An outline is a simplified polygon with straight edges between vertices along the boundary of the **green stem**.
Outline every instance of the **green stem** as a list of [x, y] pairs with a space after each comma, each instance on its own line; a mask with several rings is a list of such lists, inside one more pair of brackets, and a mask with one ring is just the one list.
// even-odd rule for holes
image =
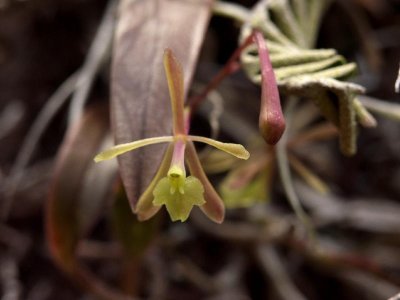
[[307, 45], [306, 38], [304, 33], [301, 29], [301, 27], [289, 6], [287, 1], [274, 1], [276, 2], [271, 2], [270, 7], [271, 11], [276, 15], [276, 22], [287, 37], [297, 45], [301, 47], [306, 47]]
[[361, 125], [368, 128], [375, 127], [377, 126], [377, 122], [376, 120], [360, 101], [358, 98], [354, 98], [353, 103], [354, 109], [357, 116], [357, 118]]
[[396, 121], [400, 121], [400, 105], [395, 103], [391, 103], [379, 100], [371, 97], [363, 96], [359, 96], [359, 98], [358, 98], [365, 107], [371, 111], [379, 114], [388, 118], [392, 119]]
[[283, 186], [285, 192], [290, 204], [299, 220], [303, 223], [308, 233], [310, 240], [314, 241], [314, 229], [311, 222], [309, 217], [304, 210], [294, 188], [291, 174], [289, 165], [289, 161], [287, 151], [287, 146], [290, 129], [290, 123], [295, 106], [297, 102], [295, 98], [291, 98], [286, 108], [286, 112], [287, 128], [285, 133], [276, 147], [276, 151], [278, 168]]
[[320, 26], [322, 16], [325, 11], [325, 10], [329, 5], [331, 2], [331, 0], [310, 0], [309, 7], [309, 16], [308, 21], [309, 19], [308, 25], [306, 30], [308, 37], [308, 46], [309, 48], [313, 48], [318, 34], [318, 30]]
[[249, 18], [250, 14], [250, 11], [246, 8], [240, 5], [223, 1], [216, 1], [212, 9], [214, 14], [217, 15], [230, 18], [241, 23], [242, 23], [246, 22]]
[[306, 1], [302, 0], [294, 0], [292, 1], [293, 11], [299, 25], [304, 33], [306, 33], [307, 24], [308, 18], [307, 5]]

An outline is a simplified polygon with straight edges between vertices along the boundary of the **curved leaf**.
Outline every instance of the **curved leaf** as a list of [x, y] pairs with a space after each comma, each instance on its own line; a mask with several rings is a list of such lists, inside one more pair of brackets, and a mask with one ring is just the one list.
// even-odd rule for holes
[[96, 107], [87, 111], [79, 122], [68, 131], [56, 159], [54, 175], [51, 183], [46, 213], [47, 237], [52, 256], [63, 269], [70, 271], [74, 266], [74, 254], [77, 243], [90, 229], [97, 220], [99, 216], [104, 209], [105, 201], [110, 198], [112, 185], [117, 173], [117, 164], [112, 161], [97, 165], [93, 161], [93, 157], [99, 148], [111, 143], [109, 135], [108, 126], [107, 110], [103, 107]]

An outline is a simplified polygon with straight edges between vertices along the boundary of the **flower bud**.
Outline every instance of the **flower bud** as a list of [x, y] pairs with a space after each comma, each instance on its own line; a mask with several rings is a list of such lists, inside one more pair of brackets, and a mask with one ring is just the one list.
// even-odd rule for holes
[[260, 32], [255, 32], [255, 41], [258, 47], [262, 80], [261, 89], [262, 87], [261, 103], [259, 119], [259, 129], [265, 141], [269, 144], [274, 145], [279, 141], [285, 129], [285, 122], [281, 107], [279, 93], [275, 75], [273, 71], [267, 47], [264, 38]]

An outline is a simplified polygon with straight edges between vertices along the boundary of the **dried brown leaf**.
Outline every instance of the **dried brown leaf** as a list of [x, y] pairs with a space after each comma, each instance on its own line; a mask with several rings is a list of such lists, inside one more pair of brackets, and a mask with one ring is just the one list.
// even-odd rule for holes
[[113, 182], [116, 176], [117, 168], [115, 162], [100, 164], [94, 164], [93, 159], [94, 154], [104, 145], [108, 135], [108, 125], [107, 110], [103, 107], [97, 107], [89, 110], [76, 125], [70, 128], [60, 148], [56, 161], [53, 179], [50, 185], [50, 190], [46, 214], [47, 222], [47, 237], [53, 258], [67, 271], [74, 267], [74, 252], [78, 241], [92, 226], [97, 220], [104, 208], [105, 200], [109, 199]]

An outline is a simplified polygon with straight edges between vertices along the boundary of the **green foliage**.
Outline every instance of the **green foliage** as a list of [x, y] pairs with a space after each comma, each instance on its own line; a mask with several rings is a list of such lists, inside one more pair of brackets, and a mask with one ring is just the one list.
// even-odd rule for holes
[[265, 202], [269, 201], [268, 180], [268, 172], [271, 170], [264, 170], [259, 174], [252, 180], [248, 184], [236, 186], [234, 181], [237, 180], [235, 174], [228, 175], [220, 186], [220, 192], [225, 204], [227, 208], [234, 208], [249, 207], [257, 203], [261, 202]]

